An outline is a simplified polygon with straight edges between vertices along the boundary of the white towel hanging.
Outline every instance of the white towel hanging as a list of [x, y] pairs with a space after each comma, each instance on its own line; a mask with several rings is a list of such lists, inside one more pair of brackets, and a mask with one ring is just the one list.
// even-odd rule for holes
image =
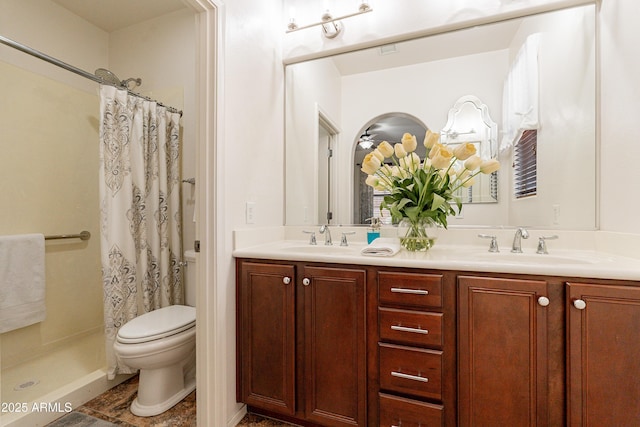
[[46, 315], [45, 298], [45, 267], [44, 236], [40, 234], [29, 234], [25, 235], [0, 236], [0, 334], [45, 320]]

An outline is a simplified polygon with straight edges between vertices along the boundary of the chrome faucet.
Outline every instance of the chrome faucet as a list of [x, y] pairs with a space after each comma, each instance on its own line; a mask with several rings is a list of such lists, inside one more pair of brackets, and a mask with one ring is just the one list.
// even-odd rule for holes
[[514, 253], [522, 253], [521, 243], [521, 239], [524, 238], [525, 239], [529, 238], [529, 234], [527, 230], [521, 227], [516, 230], [516, 231], [513, 242], [511, 252]]
[[319, 230], [320, 234], [324, 234], [325, 236], [325, 245], [333, 245], [330, 231], [328, 225], [322, 225]]

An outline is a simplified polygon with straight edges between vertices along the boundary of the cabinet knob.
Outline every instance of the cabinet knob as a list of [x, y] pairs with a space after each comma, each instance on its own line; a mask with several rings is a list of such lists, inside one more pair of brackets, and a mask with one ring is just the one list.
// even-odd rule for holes
[[579, 299], [575, 299], [573, 302], [574, 307], [580, 310], [584, 310], [586, 307], [586, 302], [583, 300]]
[[291, 280], [291, 278], [287, 276], [284, 276], [282, 282], [283, 280], [283, 284], [287, 285], [290, 284]]
[[550, 304], [550, 300], [546, 297], [544, 296], [542, 296], [538, 298], [538, 301], [539, 305], [545, 307], [549, 305]]
[[309, 286], [311, 282], [309, 278], [304, 278], [302, 282], [304, 286]]

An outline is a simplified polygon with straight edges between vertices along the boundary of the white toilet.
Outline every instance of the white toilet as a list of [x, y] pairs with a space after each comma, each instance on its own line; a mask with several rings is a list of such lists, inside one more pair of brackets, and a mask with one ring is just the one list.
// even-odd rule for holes
[[137, 317], [128, 322], [119, 330], [114, 348], [116, 354], [127, 366], [140, 369], [138, 392], [136, 399], [131, 404], [131, 412], [138, 416], [151, 416], [159, 414], [174, 406], [194, 390], [196, 385], [195, 374], [195, 253], [192, 249], [184, 253], [186, 263], [185, 284], [185, 300], [188, 305], [174, 305], [155, 310]]

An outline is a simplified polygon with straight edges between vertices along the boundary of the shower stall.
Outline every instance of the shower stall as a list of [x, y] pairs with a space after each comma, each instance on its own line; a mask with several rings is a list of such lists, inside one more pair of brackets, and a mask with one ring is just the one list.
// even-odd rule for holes
[[[0, 414], [0, 426], [21, 426], [44, 425], [128, 377], [120, 376], [109, 382], [106, 377], [103, 295], [100, 256], [100, 207], [98, 191], [99, 149], [99, 100], [96, 81], [133, 90], [142, 84], [140, 77], [121, 80], [111, 71], [102, 68], [89, 73], [58, 60], [60, 65], [32, 53], [3, 42], [0, 47], [0, 129], [0, 235], [41, 233], [52, 238], [45, 241], [46, 319], [42, 322], [0, 334], [0, 401], [9, 404]], [[153, 95], [174, 106], [193, 105], [193, 83], [189, 81], [195, 67], [195, 56], [186, 48], [185, 77], [174, 78], [174, 85], [157, 82]], [[183, 183], [183, 235], [185, 239], [193, 238], [194, 185]], [[195, 174], [194, 146], [191, 140], [183, 146], [183, 177]], [[182, 31], [193, 28], [193, 13], [181, 13]], [[183, 120], [183, 140], [191, 135], [193, 121]]]

